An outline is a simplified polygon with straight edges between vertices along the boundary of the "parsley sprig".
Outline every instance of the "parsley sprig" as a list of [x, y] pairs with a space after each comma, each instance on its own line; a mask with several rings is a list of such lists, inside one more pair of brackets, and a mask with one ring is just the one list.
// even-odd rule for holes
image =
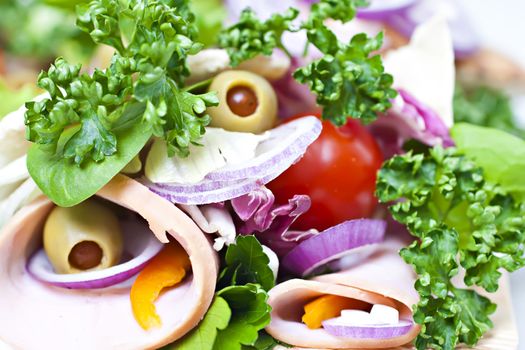
[[521, 129], [517, 123], [512, 108], [510, 96], [505, 91], [496, 89], [497, 88], [486, 86], [464, 86], [457, 82], [454, 97], [454, 116], [455, 122], [462, 122], [504, 130], [505, 131], [525, 139], [525, 131]]
[[261, 54], [270, 56], [275, 48], [280, 48], [286, 52], [286, 49], [282, 42], [282, 35], [287, 31], [289, 31], [293, 21], [299, 16], [299, 10], [292, 8], [288, 9], [284, 14], [275, 14], [265, 21], [261, 21], [253, 11], [249, 8], [242, 11], [239, 21], [222, 33], [219, 37], [219, 45], [227, 50], [231, 61], [232, 66], [237, 66], [244, 61], [251, 59]]
[[459, 288], [452, 281], [461, 268], [465, 271], [464, 282], [467, 286], [477, 285], [489, 292], [496, 292], [501, 274], [500, 270], [515, 271], [525, 265], [523, 257], [525, 238], [525, 205], [516, 201], [498, 187], [486, 181], [484, 171], [471, 160], [452, 148], [445, 150], [439, 147], [429, 150], [428, 154], [407, 154], [389, 159], [379, 172], [377, 183], [377, 195], [381, 202], [395, 203], [389, 207], [394, 218], [405, 225], [417, 240], [400, 252], [406, 262], [413, 265], [419, 276], [415, 286], [421, 298], [415, 309], [414, 320], [423, 326], [415, 344], [419, 350], [428, 348], [452, 350], [459, 342], [473, 346], [492, 325], [489, 318], [497, 306], [473, 290]]
[[[271, 308], [268, 304], [268, 292], [275, 284], [273, 273], [269, 265], [269, 258], [264, 252], [262, 246], [254, 236], [238, 236], [235, 243], [229, 246], [226, 252], [224, 265], [219, 277], [215, 298], [213, 303], [200, 325], [182, 339], [164, 348], [164, 350], [176, 349], [181, 350], [201, 349], [206, 350], [220, 350], [225, 349], [238, 350], [271, 348], [271, 344], [276, 344], [271, 337], [265, 340], [262, 331], [269, 324]], [[269, 342], [269, 346], [263, 346]]]
[[275, 14], [265, 21], [259, 20], [251, 9], [245, 9], [239, 22], [221, 33], [218, 43], [228, 51], [233, 66], [261, 54], [270, 56], [275, 48], [286, 50], [281, 38], [285, 32], [296, 32], [305, 29], [308, 39], [308, 45], [313, 45], [323, 53], [323, 57], [297, 70], [294, 74], [296, 80], [309, 86], [312, 92], [317, 95], [317, 103], [323, 107], [323, 118], [331, 121], [337, 125], [343, 125], [349, 117], [360, 119], [367, 123], [377, 119], [377, 113], [385, 112], [391, 105], [390, 100], [396, 96], [395, 90], [391, 88], [393, 81], [392, 76], [384, 72], [381, 56], [372, 54], [381, 47], [383, 39], [382, 33], [372, 39], [363, 33], [356, 35], [347, 43], [340, 41], [332, 31], [325, 25], [325, 21], [330, 19], [348, 22], [354, 18], [358, 7], [367, 6], [367, 0], [322, 0], [312, 5], [309, 17], [301, 24], [294, 23], [298, 16], [298, 12], [292, 8], [283, 14]]
[[[73, 159], [76, 164], [80, 165], [87, 161], [99, 162], [116, 153], [118, 142], [114, 130], [129, 122], [144, 122], [144, 128], [151, 128], [154, 135], [165, 139], [168, 145], [169, 154], [187, 155], [190, 143], [197, 143], [210, 119], [205, 113], [206, 108], [219, 104], [215, 94], [195, 95], [183, 89], [184, 79], [190, 74], [186, 64], [187, 56], [197, 53], [202, 46], [194, 41], [197, 33], [193, 23], [194, 19], [185, 1], [157, 1], [133, 0], [126, 3], [116, 0], [98, 0], [80, 7], [77, 23], [80, 29], [88, 33], [95, 42], [112, 46], [116, 51], [109, 67], [103, 70], [95, 70], [93, 74], [80, 73], [80, 66], [69, 64], [60, 57], [50, 69], [39, 76], [38, 85], [49, 92], [50, 98], [27, 104], [26, 122], [29, 140], [41, 145], [47, 150], [67, 159]], [[144, 107], [144, 115], [138, 120], [128, 121], [123, 111], [132, 103], [141, 103]], [[58, 142], [68, 128], [80, 124], [80, 129], [59, 149]]]
[[153, 135], [166, 140], [169, 155], [188, 156], [190, 144], [197, 144], [210, 120], [206, 112], [207, 107], [218, 105], [218, 98], [214, 92], [198, 95], [184, 88], [184, 80], [190, 74], [186, 62], [188, 56], [196, 54], [203, 46], [196, 41], [198, 33], [194, 16], [188, 7], [188, 0], [96, 0], [78, 7], [77, 27], [89, 34], [95, 43], [108, 45], [116, 50], [107, 69], [96, 69], [91, 73], [82, 72], [80, 65], [73, 65], [59, 57], [48, 71], [41, 72], [37, 85], [48, 92], [49, 96], [40, 101], [27, 103], [25, 119], [28, 139], [34, 144], [28, 156], [28, 168], [32, 177], [46, 195], [61, 206], [72, 206], [93, 195], [136, 156]]

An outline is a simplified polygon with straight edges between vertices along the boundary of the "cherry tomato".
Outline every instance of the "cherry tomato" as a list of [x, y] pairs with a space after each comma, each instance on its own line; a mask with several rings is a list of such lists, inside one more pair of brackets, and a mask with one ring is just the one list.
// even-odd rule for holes
[[347, 220], [371, 216], [378, 202], [374, 196], [376, 175], [382, 163], [383, 158], [379, 147], [372, 135], [357, 120], [349, 120], [347, 124], [338, 128], [328, 121], [323, 121], [323, 130], [320, 136], [307, 150], [303, 158], [273, 181], [267, 185], [275, 194], [277, 203], [285, 203], [296, 194], [304, 194], [309, 195], [312, 201], [311, 209], [299, 218], [294, 224], [293, 229], [306, 230], [313, 228], [323, 230]]

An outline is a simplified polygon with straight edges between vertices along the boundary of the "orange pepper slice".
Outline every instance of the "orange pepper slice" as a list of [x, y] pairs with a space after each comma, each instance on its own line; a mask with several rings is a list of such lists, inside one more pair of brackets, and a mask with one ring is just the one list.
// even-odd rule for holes
[[302, 322], [306, 324], [311, 329], [316, 329], [321, 328], [323, 321], [340, 316], [341, 311], [346, 309], [365, 310], [370, 307], [368, 303], [358, 300], [335, 295], [325, 295], [317, 298], [304, 306], [304, 310], [305, 312], [302, 318]]
[[156, 311], [155, 302], [163, 289], [174, 286], [183, 280], [191, 266], [189, 258], [186, 252], [179, 244], [173, 242], [166, 245], [157, 256], [152, 259], [138, 275], [131, 288], [130, 298], [133, 314], [138, 323], [143, 329], [148, 330], [154, 327], [160, 327], [162, 323], [159, 316]]

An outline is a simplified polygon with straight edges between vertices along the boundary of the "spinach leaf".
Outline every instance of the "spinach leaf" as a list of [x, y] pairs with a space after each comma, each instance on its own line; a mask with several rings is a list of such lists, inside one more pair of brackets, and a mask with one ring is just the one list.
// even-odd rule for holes
[[[43, 149], [43, 145], [33, 145], [28, 152], [27, 164], [30, 175], [45, 194], [59, 206], [68, 207], [78, 204], [93, 195], [112, 179], [116, 175], [136, 156], [149, 140], [152, 134], [152, 129], [142, 122], [139, 122], [114, 130], [119, 143], [118, 149], [114, 155], [108, 157], [100, 163], [88, 162], [83, 166], [79, 166], [68, 159], [48, 152]], [[133, 104], [126, 110], [124, 119], [134, 119], [144, 113], [143, 108], [137, 104]], [[78, 127], [69, 129], [67, 135], [65, 134], [59, 143], [59, 147], [63, 147], [78, 130]]]

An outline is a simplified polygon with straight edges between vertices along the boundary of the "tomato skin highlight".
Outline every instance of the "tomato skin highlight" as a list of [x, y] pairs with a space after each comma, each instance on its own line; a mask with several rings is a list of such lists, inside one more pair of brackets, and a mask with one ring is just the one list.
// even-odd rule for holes
[[[323, 130], [320, 136], [307, 150], [304, 157], [273, 181], [268, 184], [268, 188], [275, 194], [277, 203], [285, 203], [296, 194], [304, 194], [309, 195], [312, 201], [311, 209], [297, 219], [292, 228], [299, 230], [306, 230], [314, 228], [318, 230], [323, 230], [347, 220], [372, 216], [378, 200], [374, 196], [377, 171], [381, 168], [383, 158], [379, 145], [365, 127], [355, 120], [349, 120], [347, 124], [338, 128], [328, 121], [323, 121]], [[306, 115], [300, 115], [291, 119], [295, 119]]]

